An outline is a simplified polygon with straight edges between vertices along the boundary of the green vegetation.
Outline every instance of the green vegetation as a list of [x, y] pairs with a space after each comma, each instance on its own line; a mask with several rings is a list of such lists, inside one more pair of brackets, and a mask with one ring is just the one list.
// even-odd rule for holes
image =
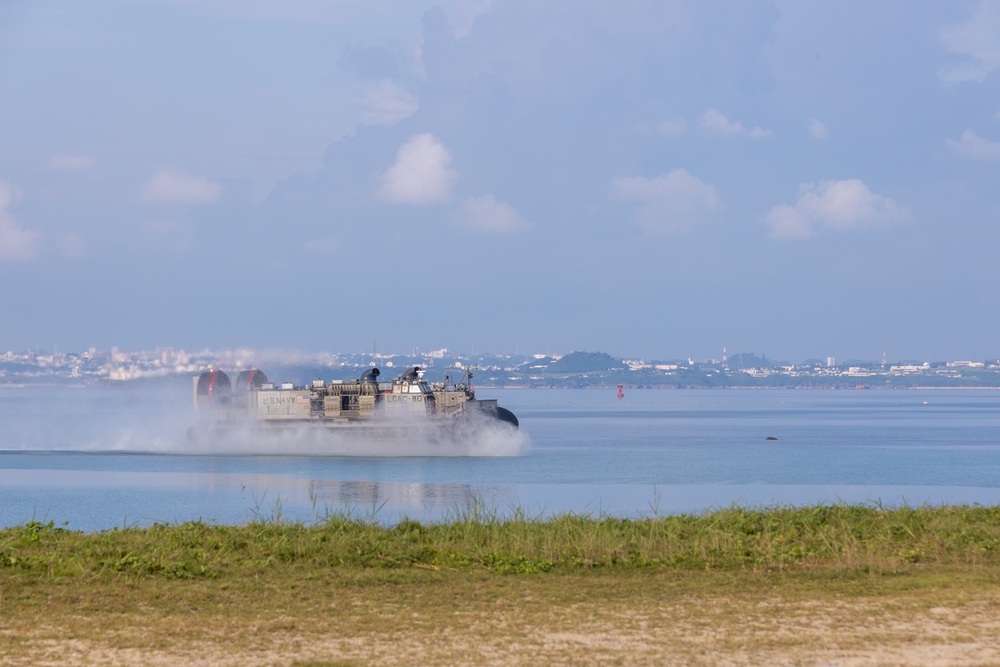
[[185, 579], [254, 576], [279, 568], [354, 569], [416, 568], [525, 573], [602, 569], [735, 570], [819, 570], [874, 573], [900, 572], [916, 565], [1000, 566], [1000, 507], [881, 508], [867, 506], [836, 505], [758, 510], [738, 507], [705, 514], [633, 519], [566, 515], [544, 520], [527, 517], [518, 512], [508, 519], [476, 510], [448, 523], [426, 525], [408, 519], [392, 527], [337, 514], [311, 525], [270, 520], [235, 526], [195, 523], [109, 530], [94, 534], [75, 532], [37, 521], [0, 531], [0, 576], [168, 578]]
[[596, 372], [623, 371], [627, 369], [626, 364], [621, 360], [602, 352], [591, 353], [587, 352], [572, 352], [551, 363], [545, 371], [550, 374], [570, 374]]
[[756, 510], [736, 507], [706, 514], [633, 519], [568, 515], [542, 520], [518, 514], [506, 518], [475, 509], [444, 523], [428, 525], [409, 520], [391, 526], [337, 514], [308, 525], [271, 519], [234, 526], [188, 523], [81, 533], [38, 521], [0, 530], [0, 662], [11, 665], [58, 664], [424, 665], [636, 664], [922, 664], [942, 654], [953, 664], [1000, 664], [996, 643], [996, 609], [1000, 607], [1000, 508], [972, 507], [899, 508], [839, 505]]

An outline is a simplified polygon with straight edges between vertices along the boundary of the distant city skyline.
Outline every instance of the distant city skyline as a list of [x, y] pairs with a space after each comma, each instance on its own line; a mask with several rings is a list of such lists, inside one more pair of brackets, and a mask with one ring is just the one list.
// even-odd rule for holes
[[622, 4], [582, 0], [457, 0], [318, 3], [310, 0], [277, 3], [48, 0], [0, 7], [0, 349], [173, 346], [203, 348], [390, 350], [441, 347], [469, 352], [600, 350], [633, 358], [718, 357], [724, 346], [793, 360], [824, 359], [981, 359], [1000, 354], [999, 264], [1000, 156], [1000, 0], [838, 2], [639, 0]]
[[1000, 388], [1000, 359], [981, 361], [959, 360], [924, 362], [910, 360], [880, 363], [855, 360], [839, 363], [833, 358], [809, 360], [802, 363], [768, 359], [751, 353], [738, 353], [734, 365], [718, 359], [622, 359], [603, 352], [571, 352], [564, 355], [454, 354], [445, 349], [400, 355], [394, 354], [323, 353], [308, 355], [240, 349], [190, 352], [171, 349], [127, 352], [116, 348], [106, 352], [93, 349], [80, 353], [37, 354], [33, 352], [0, 354], [0, 386], [16, 387], [33, 385], [70, 384], [78, 386], [137, 381], [175, 383], [218, 371], [231, 374], [260, 368], [265, 376], [304, 387], [316, 380], [352, 382], [376, 365], [389, 380], [415, 365], [439, 383], [471, 369], [478, 385], [518, 388], [632, 386], [638, 388], [751, 388], [865, 389], [950, 388]]
[[447, 348], [413, 349], [404, 351], [388, 350], [310, 350], [235, 348], [186, 348], [178, 346], [159, 346], [148, 349], [128, 349], [118, 346], [103, 349], [92, 345], [80, 350], [58, 349], [55, 345], [52, 349], [38, 348], [0, 351], [0, 363], [28, 356], [47, 357], [74, 356], [105, 356], [124, 360], [136, 358], [216, 357], [248, 360], [259, 359], [287, 363], [328, 361], [338, 359], [358, 357], [376, 359], [417, 358], [531, 357], [556, 359], [578, 352], [607, 354], [614, 358], [632, 362], [668, 361], [718, 365], [736, 370], [744, 366], [744, 359], [765, 359], [769, 364], [788, 363], [798, 366], [809, 364], [813, 365], [840, 366], [856, 363], [883, 365], [914, 362], [927, 363], [981, 363], [989, 361], [1000, 361], [1000, 354], [976, 358], [953, 356], [937, 358], [892, 357], [885, 353], [876, 358], [850, 357], [841, 359], [833, 356], [813, 355], [800, 359], [758, 351], [742, 350], [736, 352], [702, 357], [686, 354], [670, 354], [659, 357], [619, 354], [612, 350], [517, 351], [504, 350], [472, 351], [452, 350]]

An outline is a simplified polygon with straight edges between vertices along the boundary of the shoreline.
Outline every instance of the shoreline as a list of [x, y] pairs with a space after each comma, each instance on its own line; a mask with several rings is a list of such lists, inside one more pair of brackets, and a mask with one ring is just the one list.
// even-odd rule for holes
[[411, 521], [391, 529], [335, 521], [313, 528], [262, 522], [219, 528], [196, 522], [138, 530], [125, 528], [92, 535], [68, 532], [40, 522], [0, 531], [0, 579], [4, 608], [18, 611], [0, 616], [5, 665], [47, 664], [340, 665], [533, 665], [608, 664], [655, 665], [780, 664], [899, 665], [1000, 664], [995, 610], [1000, 603], [997, 509], [884, 510], [844, 507], [765, 513], [730, 511], [705, 518], [589, 521], [570, 518], [544, 525], [523, 521], [506, 524], [465, 522], [441, 527]]
[[[725, 390], [744, 391], [777, 390], [830, 391], [908, 391], [912, 390], [931, 391], [1000, 391], [1000, 385], [964, 385], [944, 386], [924, 385], [866, 386], [860, 388], [856, 386], [813, 385], [761, 386], [737, 385], [718, 386], [696, 385], [678, 386], [674, 384], [651, 385], [644, 383], [623, 383], [624, 388], [633, 391], [662, 390], [682, 391]], [[122, 389], [134, 389], [138, 387], [169, 387], [177, 382], [177, 378], [170, 378], [159, 382], [146, 379], [139, 380], [80, 382], [0, 382], [0, 389], [57, 388], [78, 389], [109, 388]], [[520, 384], [497, 384], [477, 383], [475, 388], [485, 390], [593, 390], [608, 391], [617, 389], [618, 384], [563, 385], [557, 384], [532, 386]]]

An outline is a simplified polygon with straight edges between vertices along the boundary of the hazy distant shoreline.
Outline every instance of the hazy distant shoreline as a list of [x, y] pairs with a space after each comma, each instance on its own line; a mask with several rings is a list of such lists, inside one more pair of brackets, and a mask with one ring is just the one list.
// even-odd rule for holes
[[[963, 390], [1000, 391], [1000, 385], [914, 385], [866, 386], [862, 388], [846, 385], [696, 385], [678, 386], [674, 384], [638, 384], [623, 384], [623, 391], [654, 391], [658, 390], [681, 391], [725, 390], [742, 391], [798, 390], [805, 391], [910, 391], [914, 390], [931, 391], [959, 391]], [[183, 383], [186, 389], [189, 375], [158, 378], [145, 378], [121, 381], [104, 379], [85, 382], [65, 382], [49, 379], [37, 382], [27, 381], [0, 382], [0, 389], [51, 388], [84, 389], [103, 388], [114, 388], [125, 389], [141, 386], [159, 386], [166, 387]], [[592, 391], [617, 391], [618, 384], [595, 384], [581, 385], [573, 383], [537, 385], [476, 383], [476, 388], [486, 390], [553, 390], [576, 389]]]

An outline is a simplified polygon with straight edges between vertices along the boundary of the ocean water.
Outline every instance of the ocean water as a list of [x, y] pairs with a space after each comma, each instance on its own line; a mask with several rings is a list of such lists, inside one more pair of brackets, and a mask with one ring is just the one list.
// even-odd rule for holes
[[520, 418], [521, 431], [496, 433], [477, 442], [415, 440], [403, 435], [383, 441], [321, 440], [298, 433], [276, 440], [247, 435], [236, 440], [191, 444], [185, 435], [194, 418], [189, 389], [182, 387], [0, 387], [0, 526], [40, 519], [82, 531], [193, 520], [232, 524], [257, 518], [311, 521], [342, 512], [391, 524], [407, 516], [421, 521], [446, 521], [478, 509], [491, 513], [543, 516], [566, 512], [628, 516], [699, 512], [736, 504], [753, 507], [841, 502], [895, 505], [1000, 504], [1000, 390], [628, 390], [620, 400], [614, 390], [479, 390], [480, 398], [497, 398]]

